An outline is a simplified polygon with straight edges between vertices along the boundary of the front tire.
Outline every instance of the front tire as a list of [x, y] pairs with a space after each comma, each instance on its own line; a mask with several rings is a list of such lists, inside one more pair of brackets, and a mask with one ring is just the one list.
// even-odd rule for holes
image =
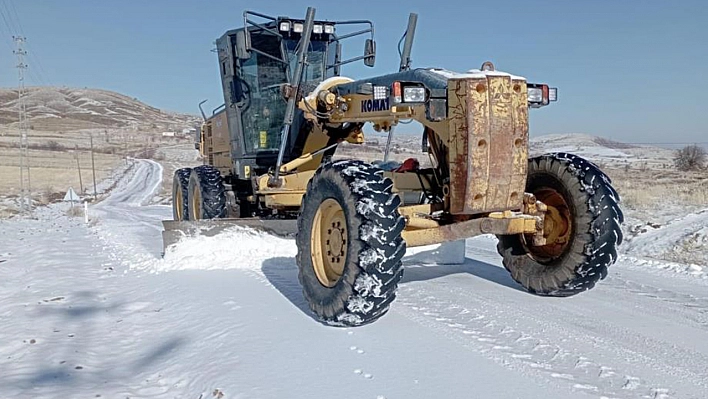
[[192, 169], [189, 180], [188, 191], [188, 208], [189, 220], [195, 220], [221, 218], [226, 217], [226, 202], [225, 189], [221, 175], [219, 170], [209, 165], [202, 165]]
[[623, 215], [618, 205], [620, 197], [611, 185], [611, 181], [597, 166], [582, 158], [567, 153], [553, 153], [530, 159], [526, 190], [549, 207], [545, 220], [544, 233], [548, 243], [543, 246], [533, 246], [531, 238], [523, 235], [499, 236], [498, 251], [503, 257], [503, 264], [514, 279], [531, 293], [548, 296], [570, 296], [593, 288], [598, 281], [606, 277], [608, 267], [617, 260], [617, 246], [623, 241], [620, 225], [623, 221]]
[[309, 182], [306, 193], [303, 197], [297, 235], [299, 280], [303, 288], [303, 294], [314, 314], [326, 324], [341, 326], [358, 326], [373, 322], [385, 314], [395, 297], [397, 286], [403, 274], [401, 259], [405, 253], [406, 246], [401, 236], [406, 221], [397, 211], [401, 199], [392, 192], [393, 183], [378, 168], [360, 161], [338, 161], [322, 165]]

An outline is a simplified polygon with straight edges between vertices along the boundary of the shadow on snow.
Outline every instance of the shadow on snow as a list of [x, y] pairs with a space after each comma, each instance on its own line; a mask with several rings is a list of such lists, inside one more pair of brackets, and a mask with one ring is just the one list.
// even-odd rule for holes
[[[431, 280], [450, 275], [463, 273], [475, 276], [510, 289], [526, 292], [513, 280], [505, 269], [485, 262], [467, 258], [463, 264], [455, 265], [422, 264], [416, 259], [430, 259], [437, 249], [429, 251], [425, 251], [404, 259], [404, 274], [400, 284], [403, 285], [414, 282]], [[272, 285], [295, 307], [314, 320], [319, 321], [311, 312], [302, 292], [298, 279], [298, 270], [294, 257], [276, 257], [265, 260], [261, 267], [262, 272]]]

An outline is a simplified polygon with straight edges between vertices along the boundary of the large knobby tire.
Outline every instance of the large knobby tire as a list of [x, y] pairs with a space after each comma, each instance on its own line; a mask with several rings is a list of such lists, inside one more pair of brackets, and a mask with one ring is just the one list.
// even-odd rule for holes
[[303, 197], [298, 223], [297, 243], [298, 251], [296, 259], [299, 269], [299, 280], [303, 288], [303, 294], [314, 314], [325, 324], [341, 326], [358, 326], [372, 322], [385, 314], [396, 295], [396, 290], [403, 273], [401, 259], [405, 253], [406, 246], [401, 234], [405, 227], [405, 220], [399, 213], [400, 198], [392, 192], [393, 182], [383, 176], [383, 171], [365, 162], [344, 160], [323, 164], [309, 181], [306, 193]]
[[173, 177], [172, 200], [173, 220], [178, 221], [189, 220], [188, 205], [188, 190], [189, 180], [192, 169], [190, 168], [182, 168], [176, 170]]
[[611, 180], [594, 164], [582, 158], [567, 153], [553, 153], [530, 159], [529, 164], [526, 192], [532, 193], [549, 207], [545, 220], [544, 235], [549, 239], [546, 246], [534, 247], [530, 237], [519, 235], [499, 236], [498, 251], [503, 257], [503, 264], [514, 279], [531, 293], [548, 296], [570, 296], [593, 288], [596, 282], [606, 277], [608, 269], [617, 259], [617, 246], [623, 241], [620, 225], [623, 221], [623, 215], [618, 205], [620, 197], [611, 185]]
[[219, 170], [209, 165], [204, 165], [193, 168], [189, 179], [188, 192], [188, 208], [189, 220], [196, 220], [222, 218], [226, 217], [226, 202], [225, 189], [221, 175]]

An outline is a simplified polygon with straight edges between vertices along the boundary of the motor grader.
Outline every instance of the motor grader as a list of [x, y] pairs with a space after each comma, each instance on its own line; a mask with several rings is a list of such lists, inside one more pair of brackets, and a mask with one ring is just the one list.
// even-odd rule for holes
[[[202, 166], [175, 171], [173, 189], [173, 221], [165, 221], [165, 242], [173, 242], [185, 232], [201, 231], [206, 235], [236, 225], [295, 235], [298, 250], [296, 258], [303, 293], [313, 313], [326, 324], [352, 326], [373, 322], [388, 311], [403, 273], [401, 260], [407, 248], [454, 241], [488, 233], [498, 236], [498, 251], [512, 278], [531, 293], [547, 296], [570, 296], [594, 287], [617, 257], [616, 248], [622, 241], [620, 200], [609, 179], [594, 163], [568, 153], [555, 153], [529, 158], [529, 110], [549, 105], [557, 96], [556, 90], [498, 70], [489, 62], [463, 74], [435, 68], [410, 68], [410, 57], [417, 17], [410, 14], [398, 72], [357, 80], [340, 75], [341, 66], [356, 60], [373, 67], [376, 49], [371, 21], [316, 21], [314, 8], [309, 8], [304, 19], [273, 17], [246, 10], [243, 27], [228, 31], [216, 41], [225, 104], [206, 116], [197, 146], [206, 160]], [[340, 143], [364, 144], [366, 124], [390, 137], [396, 125], [411, 120], [419, 123], [424, 155], [431, 161], [429, 168], [412, 161], [390, 167], [391, 162], [370, 164], [360, 160], [333, 158]], [[364, 35], [364, 55], [343, 59], [343, 43]]]

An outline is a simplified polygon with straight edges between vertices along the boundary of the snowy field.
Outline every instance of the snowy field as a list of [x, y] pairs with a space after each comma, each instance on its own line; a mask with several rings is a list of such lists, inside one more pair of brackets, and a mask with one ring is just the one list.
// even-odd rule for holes
[[422, 264], [409, 257], [398, 297], [388, 314], [374, 324], [357, 328], [329, 328], [312, 319], [297, 282], [294, 241], [238, 229], [216, 238], [196, 237], [162, 255], [160, 220], [172, 218], [170, 206], [150, 205], [162, 182], [162, 166], [144, 159], [131, 168], [106, 200], [90, 208], [91, 223], [66, 216], [67, 203], [38, 209], [35, 219], [0, 220], [0, 290], [0, 398], [373, 398], [708, 398], [708, 265], [671, 263], [652, 258], [652, 251], [708, 226], [708, 210], [685, 216], [682, 220], [631, 236], [618, 263], [594, 290], [569, 298], [540, 298], [522, 291], [502, 268], [493, 237], [484, 236], [466, 241], [466, 263], [454, 266]]

